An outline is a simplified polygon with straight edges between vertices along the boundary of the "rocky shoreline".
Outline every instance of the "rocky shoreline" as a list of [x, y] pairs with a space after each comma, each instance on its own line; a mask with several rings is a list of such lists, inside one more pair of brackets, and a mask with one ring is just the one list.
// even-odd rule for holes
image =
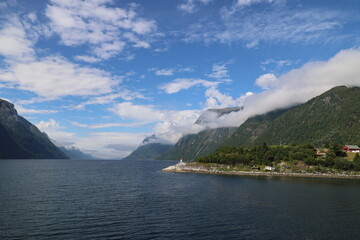
[[167, 172], [190, 173], [208, 174], [221, 175], [227, 175], [250, 176], [267, 176], [284, 177], [319, 178], [331, 178], [352, 179], [360, 179], [360, 175], [344, 173], [304, 173], [274, 172], [268, 171], [264, 172], [258, 171], [241, 171], [225, 170], [221, 170], [217, 167], [200, 165], [192, 163], [180, 162], [176, 164], [163, 169], [163, 171]]

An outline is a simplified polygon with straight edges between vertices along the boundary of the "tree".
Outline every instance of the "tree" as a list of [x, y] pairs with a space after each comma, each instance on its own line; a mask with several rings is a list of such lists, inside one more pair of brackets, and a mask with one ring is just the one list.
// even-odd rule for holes
[[346, 157], [346, 153], [342, 151], [342, 146], [340, 144], [336, 143], [332, 143], [330, 146], [330, 151], [334, 153], [335, 153], [336, 156], [345, 157]]
[[356, 153], [353, 159], [354, 162], [360, 163], [360, 157], [359, 153]]

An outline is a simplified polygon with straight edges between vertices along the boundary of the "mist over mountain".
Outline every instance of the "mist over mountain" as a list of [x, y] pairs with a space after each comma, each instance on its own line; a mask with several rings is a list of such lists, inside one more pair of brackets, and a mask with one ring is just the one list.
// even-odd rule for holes
[[198, 157], [206, 155], [213, 152], [220, 146], [224, 145], [247, 146], [259, 145], [265, 142], [272, 145], [295, 143], [310, 143], [320, 147], [329, 142], [336, 142], [342, 144], [356, 144], [360, 143], [360, 87], [352, 87], [338, 86], [310, 100], [306, 103], [283, 109], [272, 111], [265, 114], [257, 115], [248, 119], [237, 128], [224, 128], [208, 129], [196, 134], [187, 135], [181, 138], [173, 147], [163, 154], [159, 156], [159, 159], [178, 159], [182, 157], [188, 160], [192, 160]]
[[59, 147], [59, 148], [65, 155], [71, 159], [76, 160], [94, 160], [99, 158], [95, 158], [89, 154], [84, 153], [79, 149], [75, 147], [71, 146], [72, 147]]
[[310, 100], [304, 104], [285, 110], [277, 111], [254, 117], [249, 119], [243, 124], [237, 130], [226, 142], [226, 144], [249, 146], [262, 144], [264, 142], [274, 145], [294, 143], [296, 144], [305, 143], [309, 143], [320, 146], [330, 142], [337, 142], [341, 144], [360, 143], [360, 87], [350, 87], [340, 86], [332, 89]]
[[[225, 128], [212, 129], [208, 127], [211, 126], [211, 122], [225, 115], [243, 110], [243, 107], [233, 107], [231, 108], [213, 109], [209, 109], [203, 112], [194, 124], [206, 129], [197, 134], [188, 134], [184, 136], [177, 142], [175, 146], [163, 142], [154, 135], [148, 137], [144, 139], [142, 145], [140, 146], [128, 156], [124, 159], [128, 160], [133, 159], [172, 159], [187, 158], [194, 155], [196, 156], [211, 153], [212, 149], [217, 148], [224, 137], [229, 135], [237, 129], [231, 127]], [[191, 147], [187, 146], [191, 145]]]

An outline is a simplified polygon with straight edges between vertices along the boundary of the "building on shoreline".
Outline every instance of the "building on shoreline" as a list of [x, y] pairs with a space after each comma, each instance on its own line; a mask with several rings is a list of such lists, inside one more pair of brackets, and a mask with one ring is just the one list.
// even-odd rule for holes
[[358, 152], [359, 154], [360, 150], [360, 147], [356, 145], [345, 145], [343, 148], [344, 151], [349, 152]]

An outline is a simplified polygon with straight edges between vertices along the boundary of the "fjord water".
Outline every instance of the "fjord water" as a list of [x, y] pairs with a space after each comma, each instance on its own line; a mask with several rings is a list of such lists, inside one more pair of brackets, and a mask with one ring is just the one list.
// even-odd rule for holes
[[360, 180], [263, 177], [240, 177], [173, 173], [162, 172], [161, 169], [175, 163], [168, 161], [82, 161], [60, 160], [1, 160], [0, 165], [0, 239], [360, 239]]

